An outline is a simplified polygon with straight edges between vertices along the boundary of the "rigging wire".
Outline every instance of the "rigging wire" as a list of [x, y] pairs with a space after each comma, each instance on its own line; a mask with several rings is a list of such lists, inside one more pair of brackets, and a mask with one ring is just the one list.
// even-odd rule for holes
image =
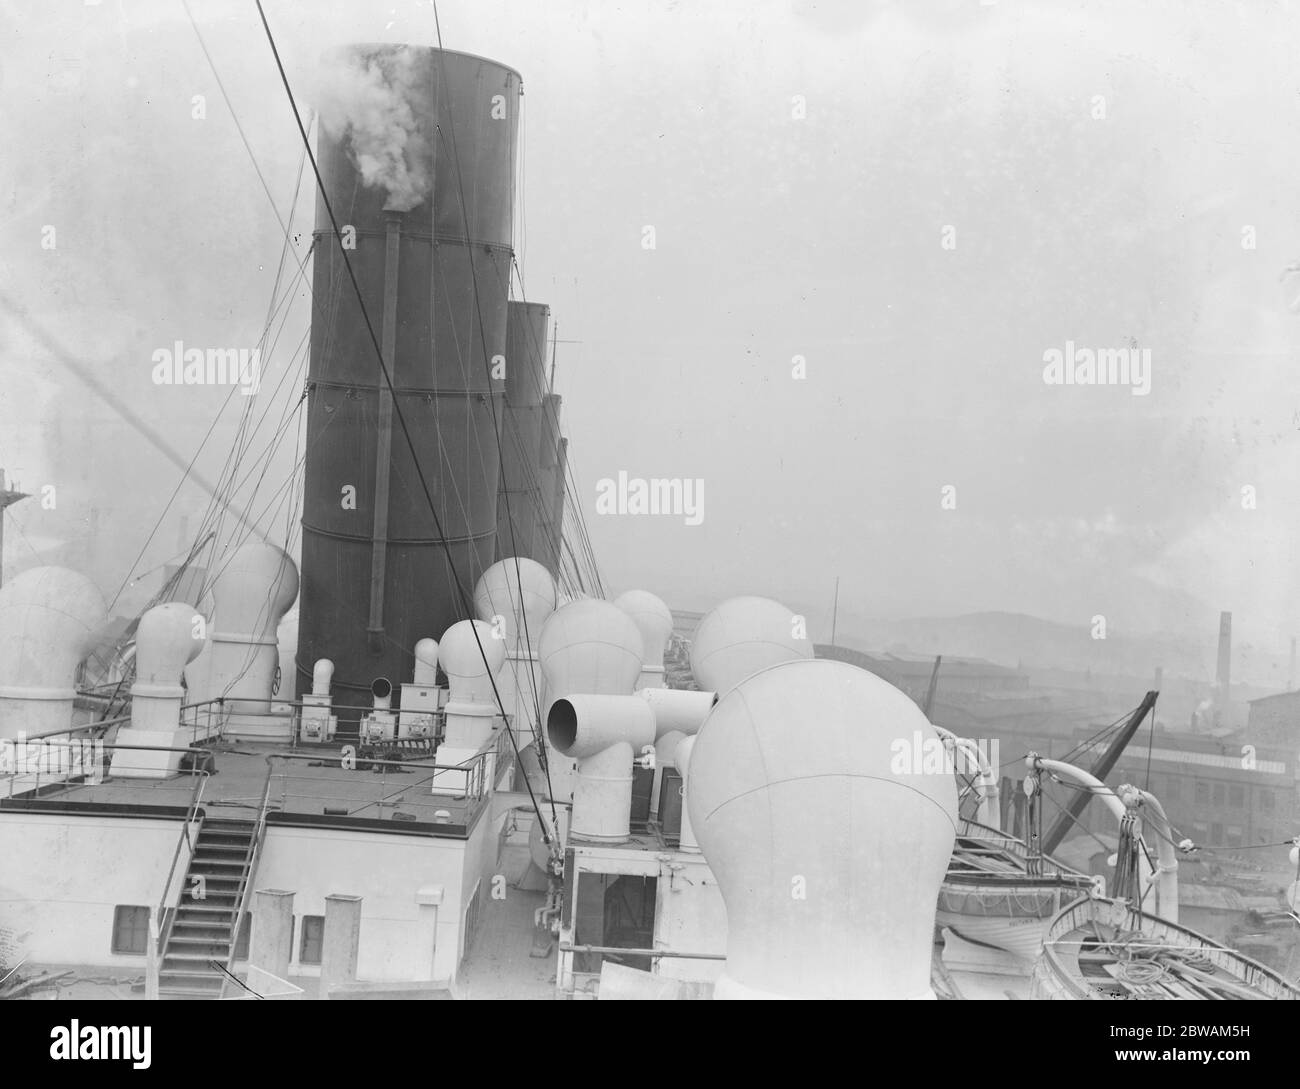
[[[489, 386], [487, 399], [492, 416], [494, 437], [498, 455], [498, 472], [504, 475], [506, 461], [502, 447], [501, 430], [496, 395], [492, 388], [491, 360], [487, 357], [487, 340], [478, 288], [472, 245], [468, 249], [472, 294]], [[452, 160], [455, 165], [457, 188], [465, 232], [465, 236], [468, 240], [472, 236], [468, 216], [468, 207], [465, 197], [463, 173], [457, 146], [455, 124], [450, 126]], [[517, 544], [515, 538], [514, 522], [510, 508], [508, 481], [500, 493], [505, 499], [507, 527], [511, 537], [511, 550], [513, 554], [517, 588], [522, 596], [522, 585]], [[558, 830], [558, 818], [553, 796], [554, 791], [550, 780], [549, 765], [543, 740], [539, 737], [538, 753], [547, 783], [547, 793], [550, 800], [553, 821]], [[444, 50], [436, 1], [433, 6], [439, 51]], [[525, 624], [525, 638], [531, 642], [527, 629], [526, 615], [520, 601], [519, 613]], [[436, 68], [445, 89], [445, 67], [440, 63]], [[540, 704], [537, 708], [539, 733], [543, 728]], [[440, 122], [436, 127], [440, 140], [446, 140]], [[515, 746], [518, 759], [518, 751], [511, 731], [511, 743]], [[509, 284], [509, 267], [505, 279]], [[505, 710], [502, 704], [502, 712], [505, 717]], [[537, 815], [541, 820], [540, 810]]]

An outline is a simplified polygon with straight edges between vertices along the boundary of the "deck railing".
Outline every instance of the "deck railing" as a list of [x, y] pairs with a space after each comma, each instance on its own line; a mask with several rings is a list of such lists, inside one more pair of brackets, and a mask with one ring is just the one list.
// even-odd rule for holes
[[[282, 813], [328, 815], [467, 826], [475, 819], [513, 758], [505, 727], [499, 727], [477, 753], [458, 763], [439, 762], [434, 754], [422, 759], [390, 759], [363, 755], [355, 742], [271, 752], [245, 752], [229, 746], [165, 746], [110, 743], [83, 735], [106, 724], [97, 724], [23, 741], [41, 744], [42, 748], [21, 748], [21, 742], [0, 742], [0, 799], [37, 798], [54, 786], [75, 790], [117, 779], [111, 773], [115, 756], [133, 751], [176, 754], [188, 763], [178, 773], [201, 776], [192, 789], [174, 772], [152, 780], [151, 802], [186, 809], [188, 826], [197, 811], [196, 798], [202, 797], [206, 805], [236, 805], [240, 801], [227, 795], [214, 802], [206, 782], [224, 755], [261, 756], [271, 762], [270, 795]], [[242, 800], [246, 805], [258, 805], [256, 794]]]
[[235, 904], [229, 930], [230, 936], [230, 949], [225, 968], [225, 975], [220, 996], [225, 997], [230, 981], [234, 976], [234, 967], [239, 951], [239, 936], [244, 916], [247, 911], [253, 888], [254, 878], [264, 842], [272, 782], [272, 757], [268, 757], [266, 775], [261, 800], [259, 804], [254, 830], [243, 864], [240, 891]]
[[[280, 771], [272, 771], [273, 791], [282, 814], [309, 811], [337, 816], [383, 819], [386, 810], [391, 810], [390, 819], [468, 825], [483, 807], [502, 768], [501, 737], [494, 737], [481, 751], [457, 765], [428, 760], [398, 760], [366, 758], [329, 749], [321, 753], [288, 752], [268, 754], [268, 761], [284, 765]], [[368, 778], [374, 786], [364, 786]]]
[[[225, 736], [232, 716], [248, 719], [272, 719], [288, 717], [292, 720], [288, 741], [294, 744], [300, 743], [304, 707], [318, 713], [325, 709], [329, 714], [353, 723], [377, 711], [372, 704], [358, 705], [332, 704], [327, 708], [301, 700], [273, 700], [267, 705], [277, 709], [256, 712], [247, 710], [246, 705], [260, 701], [222, 697], [183, 705], [180, 727], [188, 732], [190, 744]], [[440, 711], [407, 711], [406, 715], [421, 714], [433, 717], [435, 735], [440, 735], [445, 719], [444, 712]], [[389, 712], [398, 723], [403, 713], [399, 708], [392, 708]], [[356, 726], [340, 730], [345, 737], [355, 733]], [[403, 739], [389, 739], [394, 745]]]
[[38, 795], [41, 789], [57, 783], [102, 781], [106, 768], [105, 752], [112, 747], [104, 739], [130, 720], [128, 715], [104, 721], [84, 724], [36, 735], [21, 734], [16, 739], [0, 739], [0, 797], [11, 798], [20, 793]]

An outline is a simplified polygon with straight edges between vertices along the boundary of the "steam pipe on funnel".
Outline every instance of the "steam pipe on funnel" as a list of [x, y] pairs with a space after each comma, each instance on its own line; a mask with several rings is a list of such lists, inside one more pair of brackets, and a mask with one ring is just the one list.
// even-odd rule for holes
[[[384, 597], [388, 519], [393, 399], [387, 382], [378, 389], [377, 445], [372, 542], [369, 623], [367, 629], [372, 639], [382, 635], [384, 628]], [[389, 375], [394, 373], [397, 314], [397, 293], [402, 213], [385, 209], [386, 244], [382, 328], [382, 352]]]

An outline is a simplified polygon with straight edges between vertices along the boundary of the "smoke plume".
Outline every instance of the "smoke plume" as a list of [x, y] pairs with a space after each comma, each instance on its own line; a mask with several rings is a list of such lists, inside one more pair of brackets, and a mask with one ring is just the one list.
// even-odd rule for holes
[[407, 212], [429, 197], [431, 180], [431, 152], [427, 123], [417, 109], [420, 69], [415, 51], [398, 48], [367, 55], [351, 54], [336, 55], [323, 73], [317, 97], [322, 125], [333, 139], [348, 138], [349, 155], [367, 187], [382, 187], [388, 194], [387, 208]]

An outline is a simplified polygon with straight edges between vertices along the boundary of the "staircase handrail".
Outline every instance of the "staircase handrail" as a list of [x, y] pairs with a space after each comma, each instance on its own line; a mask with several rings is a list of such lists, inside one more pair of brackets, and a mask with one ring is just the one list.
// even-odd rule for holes
[[[194, 845], [190, 838], [190, 827], [196, 818], [201, 804], [203, 792], [211, 774], [208, 770], [194, 769], [196, 782], [192, 790], [192, 796], [176, 845], [155, 916], [160, 922], [156, 948], [160, 954], [164, 950], [174, 924], [176, 912], [174, 912], [164, 928], [161, 924], [167, 905], [168, 895], [179, 859], [182, 845], [189, 844], [192, 856]], [[178, 898], [183, 897], [186, 890], [182, 888]], [[193, 750], [197, 752], [205, 752], [208, 750]]]
[[240, 894], [236, 901], [230, 929], [230, 949], [225, 968], [228, 977], [223, 980], [221, 994], [223, 998], [229, 983], [229, 977], [233, 977], [241, 925], [251, 894], [254, 876], [265, 834], [270, 795], [272, 774], [272, 754], [266, 757], [267, 766], [263, 791], [253, 832], [244, 861]]

